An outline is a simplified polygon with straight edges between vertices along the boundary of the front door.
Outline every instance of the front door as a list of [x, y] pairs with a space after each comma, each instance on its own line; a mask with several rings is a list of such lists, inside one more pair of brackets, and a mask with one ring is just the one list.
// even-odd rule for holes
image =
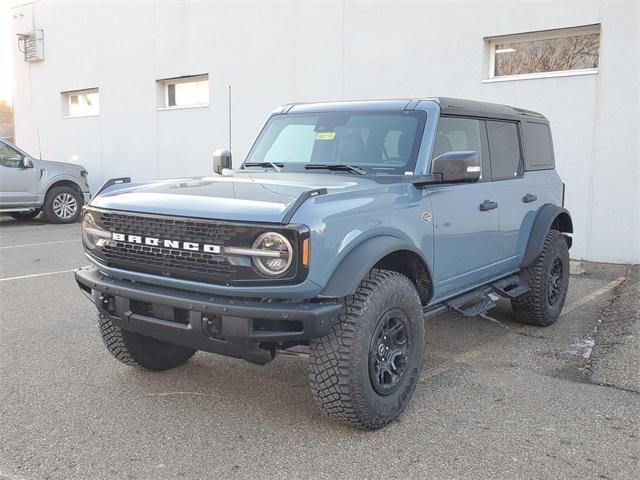
[[5, 143], [0, 141], [0, 208], [6, 208], [28, 206], [34, 206], [37, 202], [37, 176], [34, 168], [25, 168], [24, 165], [25, 158], [23, 154]]
[[433, 211], [434, 231], [434, 263], [433, 268], [435, 299], [447, 298], [486, 282], [494, 276], [497, 257], [499, 224], [498, 219], [498, 206], [491, 180], [485, 124], [483, 120], [459, 117], [443, 117], [439, 121], [433, 154], [433, 158], [450, 151], [475, 151], [480, 153], [482, 176], [479, 182], [475, 183], [441, 185], [428, 189]]

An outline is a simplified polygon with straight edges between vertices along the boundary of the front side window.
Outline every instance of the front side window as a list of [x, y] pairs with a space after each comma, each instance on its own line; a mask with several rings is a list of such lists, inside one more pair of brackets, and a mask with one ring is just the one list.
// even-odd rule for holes
[[599, 25], [583, 27], [576, 27], [564, 29], [488, 38], [490, 54], [490, 78], [528, 75], [532, 76], [556, 75], [562, 72], [576, 72], [591, 73], [597, 71], [599, 56], [600, 32]]
[[302, 170], [308, 164], [337, 164], [354, 166], [365, 170], [369, 173], [392, 174], [402, 174], [408, 171], [413, 171], [426, 116], [424, 112], [341, 112], [276, 115], [270, 118], [246, 159], [245, 164], [257, 164], [269, 162], [288, 168]]
[[99, 114], [100, 109], [99, 98], [99, 90], [96, 88], [87, 90], [77, 91], [62, 92], [63, 104], [63, 116], [68, 117], [94, 116]]
[[491, 168], [493, 179], [498, 180], [510, 179], [518, 176], [520, 169], [520, 161], [521, 157], [518, 133], [516, 123], [503, 121], [486, 121], [489, 148], [491, 160]]
[[23, 165], [23, 155], [19, 152], [4, 143], [0, 142], [0, 165], [11, 168], [21, 168]]
[[439, 120], [432, 155], [433, 160], [445, 154], [453, 152], [475, 152], [478, 156], [480, 162], [480, 166], [485, 170], [482, 148], [482, 129], [484, 128], [483, 121], [469, 118], [441, 117]]

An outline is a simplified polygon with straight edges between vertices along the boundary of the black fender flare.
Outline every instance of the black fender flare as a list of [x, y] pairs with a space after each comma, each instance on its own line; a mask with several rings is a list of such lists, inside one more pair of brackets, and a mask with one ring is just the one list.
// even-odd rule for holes
[[[542, 251], [547, 234], [556, 220], [559, 230], [564, 233], [573, 233], [573, 223], [569, 212], [565, 209], [556, 205], [550, 204], [545, 204], [539, 209], [531, 229], [526, 249], [521, 264], [521, 268], [525, 268], [532, 264]], [[571, 247], [572, 241], [571, 237], [565, 236], [569, 248]]]
[[382, 259], [389, 254], [398, 251], [410, 251], [420, 256], [429, 270], [428, 264], [419, 249], [407, 242], [391, 235], [380, 235], [365, 240], [354, 247], [343, 259], [333, 273], [320, 294], [321, 297], [340, 298], [348, 296], [355, 292], [364, 276]]

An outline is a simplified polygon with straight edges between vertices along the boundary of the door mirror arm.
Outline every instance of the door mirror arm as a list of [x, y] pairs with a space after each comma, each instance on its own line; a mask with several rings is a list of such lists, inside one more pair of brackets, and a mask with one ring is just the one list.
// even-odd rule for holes
[[34, 168], [34, 164], [32, 160], [31, 159], [27, 157], [23, 157], [22, 164], [22, 169], [29, 169]]

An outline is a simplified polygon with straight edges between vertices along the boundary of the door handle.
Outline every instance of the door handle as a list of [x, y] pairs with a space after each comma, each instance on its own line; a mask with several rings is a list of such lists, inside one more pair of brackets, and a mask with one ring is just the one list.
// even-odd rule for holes
[[537, 200], [537, 196], [532, 194], [527, 193], [522, 199], [523, 204], [524, 203], [528, 203], [533, 202]]
[[487, 200], [484, 201], [484, 202], [479, 205], [480, 211], [487, 211], [498, 208], [498, 203], [493, 201]]

